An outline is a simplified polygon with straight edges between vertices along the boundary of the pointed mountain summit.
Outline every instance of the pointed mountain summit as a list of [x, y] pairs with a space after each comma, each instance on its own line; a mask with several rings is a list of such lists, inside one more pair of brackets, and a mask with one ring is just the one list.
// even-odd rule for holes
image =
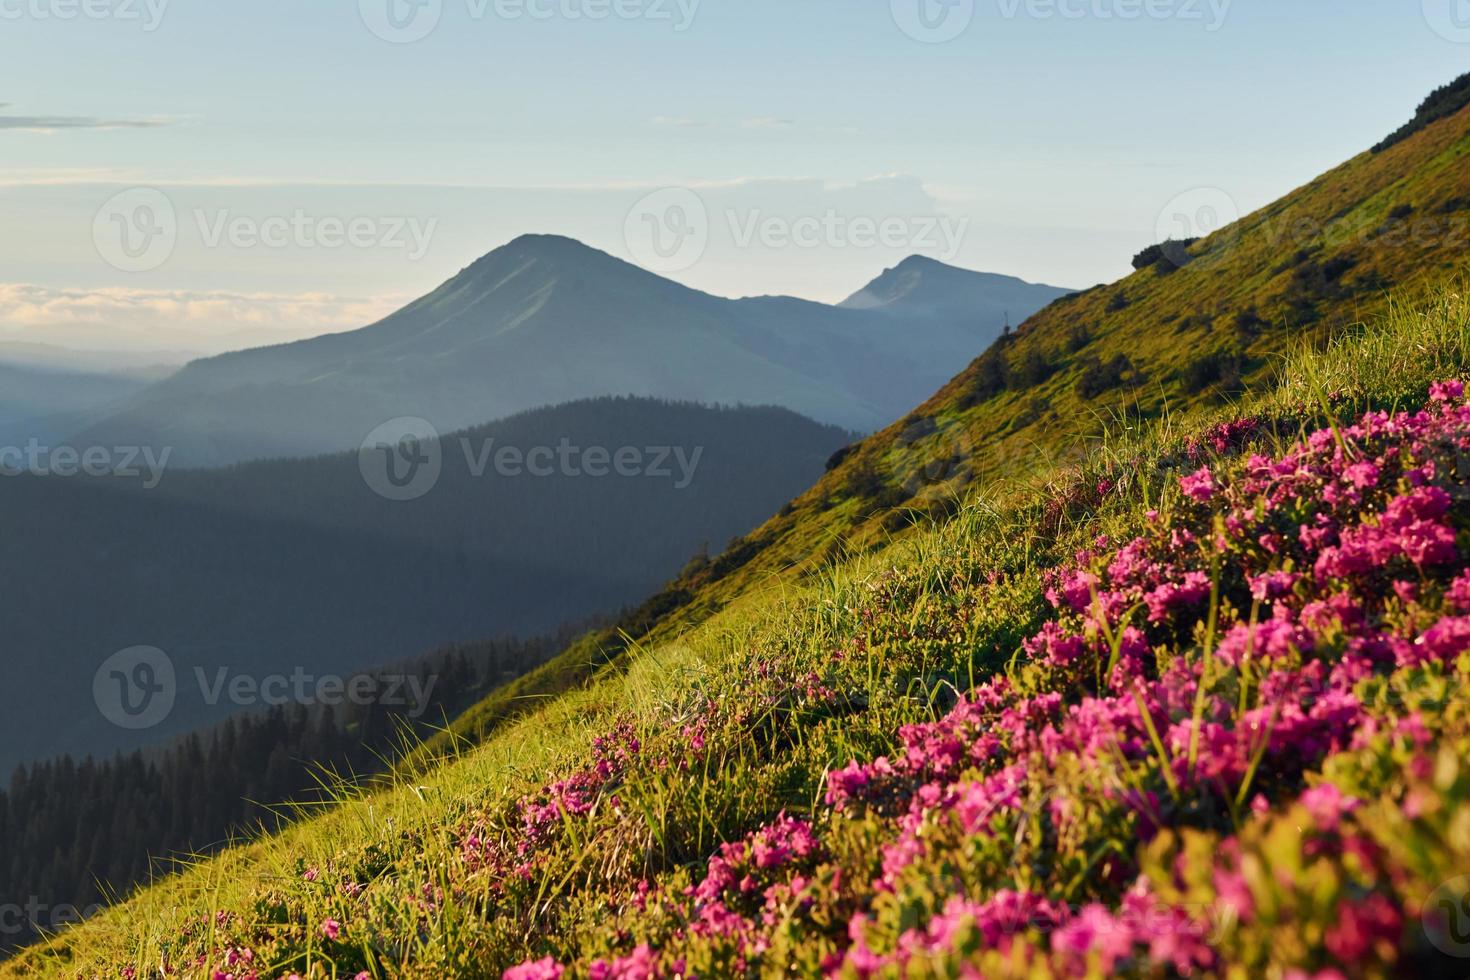
[[856, 430], [875, 430], [901, 415], [985, 348], [998, 335], [1006, 313], [1018, 321], [1064, 291], [1037, 286], [1018, 293], [1006, 277], [989, 277], [917, 259], [899, 268], [918, 272], [916, 281], [885, 305], [836, 307], [782, 296], [729, 300], [679, 285], [568, 237], [526, 234], [489, 253], [425, 296], [364, 329], [200, 360], [135, 396], [115, 414], [74, 437], [78, 444], [170, 445], [180, 465], [215, 466], [268, 457], [311, 455], [354, 447], [383, 421], [407, 415], [428, 419], [443, 433], [544, 406], [604, 395], [630, 395], [716, 404], [777, 405], [819, 421]]
[[870, 312], [909, 322], [945, 322], [963, 331], [974, 349], [984, 352], [1001, 337], [1007, 325], [1018, 324], [1034, 312], [1071, 293], [1069, 289], [1033, 284], [1015, 277], [967, 270], [916, 254], [884, 273], [839, 305], [845, 309]]
[[1015, 277], [965, 270], [924, 256], [914, 255], [884, 273], [839, 305], [844, 309], [871, 310], [898, 315], [972, 317], [982, 323], [1011, 311], [1014, 322], [1019, 322], [1018, 311], [1038, 309], [1071, 292], [1057, 287], [1033, 284]]

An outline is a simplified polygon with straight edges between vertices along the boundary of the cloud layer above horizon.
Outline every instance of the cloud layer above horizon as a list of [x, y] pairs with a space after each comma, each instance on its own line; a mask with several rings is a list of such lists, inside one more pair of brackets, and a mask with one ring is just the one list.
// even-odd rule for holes
[[57, 288], [25, 283], [0, 283], [0, 343], [43, 344], [81, 350], [155, 351], [164, 354], [212, 354], [241, 348], [280, 343], [369, 325], [402, 305], [408, 296], [351, 297], [320, 293], [284, 294], [150, 289], [115, 287], [97, 289]]

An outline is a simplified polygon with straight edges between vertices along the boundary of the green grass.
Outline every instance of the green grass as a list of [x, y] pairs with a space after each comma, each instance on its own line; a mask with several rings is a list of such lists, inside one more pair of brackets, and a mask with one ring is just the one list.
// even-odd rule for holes
[[[339, 975], [315, 926], [339, 917], [362, 948], [352, 954], [379, 976], [487, 976], [546, 949], [591, 955], [609, 924], [600, 905], [643, 874], [695, 877], [716, 843], [737, 838], [783, 810], [807, 814], [818, 809], [826, 771], [892, 750], [899, 725], [938, 718], [957, 691], [1006, 668], [1042, 617], [1041, 575], [1099, 532], [1121, 538], [1141, 529], [1143, 509], [1165, 506], [1169, 455], [1182, 439], [1216, 419], [1249, 413], [1276, 420], [1283, 445], [1313, 422], [1421, 399], [1431, 379], [1464, 373], [1470, 361], [1470, 302], [1449, 290], [1430, 302], [1404, 302], [1319, 350], [1305, 344], [1273, 365], [1256, 393], [1228, 405], [1172, 413], [1104, 431], [1079, 461], [1064, 460], [1028, 483], [972, 487], [955, 516], [811, 566], [802, 576], [773, 576], [688, 629], [663, 622], [613, 658], [579, 647], [580, 664], [512, 685], [493, 700], [498, 725], [478, 747], [460, 743], [443, 764], [423, 771], [403, 768], [391, 786], [360, 790], [339, 786], [340, 803], [276, 837], [246, 843], [161, 881], [124, 904], [1, 967], [0, 976], [113, 976], [130, 964], [144, 977], [207, 946], [215, 912], [231, 913], [235, 927], [275, 937], [258, 947], [280, 956], [271, 974]], [[716, 708], [746, 713], [730, 751], [687, 773], [640, 773], [618, 789], [623, 816], [595, 818], [596, 838], [568, 835], [532, 897], [496, 906], [488, 884], [455, 861], [457, 830], [471, 823], [503, 828], [508, 804], [585, 760], [591, 738], [627, 719], [649, 744]], [[842, 710], [763, 701], [777, 686], [751, 674], [752, 663], [771, 663], [785, 681], [808, 672], [842, 692]], [[1086, 484], [1108, 471], [1120, 477], [1119, 490], [1101, 510], [1083, 498], [1059, 508], [1058, 488]], [[370, 897], [360, 905], [302, 877], [307, 868], [321, 868], [323, 882], [357, 881]], [[460, 900], [426, 910], [419, 903], [426, 887], [460, 895]], [[1006, 574], [1000, 586], [986, 584], [997, 570]]]

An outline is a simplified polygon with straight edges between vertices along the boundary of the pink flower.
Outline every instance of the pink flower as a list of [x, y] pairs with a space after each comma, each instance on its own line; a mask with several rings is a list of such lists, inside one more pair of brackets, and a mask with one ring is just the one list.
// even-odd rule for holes
[[1446, 598], [1456, 611], [1463, 613], [1470, 613], [1470, 570], [1463, 573], [1453, 582], [1448, 591]]
[[1268, 661], [1284, 659], [1294, 654], [1309, 653], [1315, 648], [1315, 640], [1311, 633], [1293, 623], [1289, 616], [1279, 615], [1284, 607], [1277, 606], [1278, 617], [1255, 625], [1239, 624], [1231, 628], [1219, 645], [1218, 656], [1232, 666], [1238, 666], [1248, 657]]
[[860, 798], [870, 781], [869, 770], [854, 759], [847, 767], [828, 773], [828, 792], [826, 797], [828, 804], [839, 810], [843, 809], [849, 801]]
[[1398, 948], [1403, 938], [1403, 923], [1401, 913], [1386, 896], [1377, 893], [1369, 895], [1360, 902], [1347, 902], [1342, 905], [1337, 923], [1326, 932], [1324, 942], [1328, 950], [1335, 958], [1344, 963], [1354, 963], [1369, 955], [1376, 946]]
[[1414, 645], [1408, 666], [1434, 662], [1451, 663], [1470, 648], [1470, 617], [1448, 617], [1437, 623], [1423, 634]]
[[509, 969], [503, 973], [502, 980], [560, 980], [566, 969], [556, 962], [553, 958], [549, 956], [538, 961], [527, 962]]
[[1250, 580], [1252, 596], [1261, 602], [1277, 600], [1291, 594], [1302, 577], [1295, 573], [1279, 571], [1260, 574]]
[[1077, 967], [1085, 965], [1089, 954], [1097, 954], [1103, 974], [1111, 974], [1118, 961], [1128, 958], [1132, 953], [1135, 942], [1133, 931], [1128, 925], [1116, 919], [1105, 906], [1094, 904], [1084, 907], [1077, 916], [1052, 935], [1053, 951], [1069, 956]]
[[1063, 667], [1076, 661], [1081, 658], [1085, 649], [1084, 642], [1081, 637], [1069, 636], [1056, 622], [1047, 622], [1040, 633], [1023, 643], [1024, 651], [1034, 659], [1040, 660], [1053, 666]]
[[1163, 622], [1176, 611], [1198, 605], [1211, 595], [1211, 584], [1209, 576], [1202, 572], [1193, 571], [1186, 574], [1181, 583], [1168, 582], [1159, 586], [1145, 596], [1149, 611], [1149, 622]]
[[1461, 401], [1464, 397], [1464, 383], [1458, 380], [1449, 380], [1432, 384], [1430, 388], [1430, 402], [1444, 404]]
[[616, 958], [612, 961], [600, 960], [595, 961], [590, 965], [588, 975], [591, 980], [653, 980], [657, 975], [657, 957], [647, 943], [638, 946], [629, 956]]
[[1349, 483], [1360, 489], [1370, 489], [1377, 486], [1381, 476], [1380, 468], [1371, 462], [1360, 462], [1347, 468], [1345, 475]]
[[1180, 478], [1181, 488], [1186, 495], [1200, 502], [1207, 502], [1213, 498], [1217, 490], [1213, 474], [1209, 467], [1205, 466], [1194, 474]]
[[329, 918], [323, 921], [320, 928], [322, 935], [330, 940], [335, 940], [339, 938], [341, 931], [341, 926], [338, 921]]
[[1327, 832], [1336, 832], [1343, 817], [1349, 814], [1359, 806], [1358, 800], [1345, 796], [1335, 784], [1324, 782], [1306, 791], [1300, 796], [1299, 801], [1310, 813], [1318, 829]]

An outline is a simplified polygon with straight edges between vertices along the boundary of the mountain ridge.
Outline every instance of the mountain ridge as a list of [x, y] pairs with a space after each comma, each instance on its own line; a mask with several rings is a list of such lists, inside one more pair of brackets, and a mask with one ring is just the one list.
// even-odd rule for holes
[[[684, 286], [564, 236], [524, 235], [486, 254], [429, 293], [383, 319], [358, 330], [201, 359], [137, 396], [113, 417], [78, 431], [75, 443], [169, 445], [189, 465], [224, 465], [256, 458], [309, 455], [349, 448], [382, 421], [416, 415], [447, 431], [582, 397], [630, 395], [723, 404], [778, 404], [821, 422], [865, 431], [880, 427], [906, 411], [998, 335], [1002, 318], [977, 299], [972, 316], [948, 306], [889, 313], [846, 309], [791, 297], [722, 298]], [[949, 275], [952, 292], [983, 293], [990, 280], [964, 269]], [[1021, 301], [1036, 309], [1063, 291], [1029, 285]]]

